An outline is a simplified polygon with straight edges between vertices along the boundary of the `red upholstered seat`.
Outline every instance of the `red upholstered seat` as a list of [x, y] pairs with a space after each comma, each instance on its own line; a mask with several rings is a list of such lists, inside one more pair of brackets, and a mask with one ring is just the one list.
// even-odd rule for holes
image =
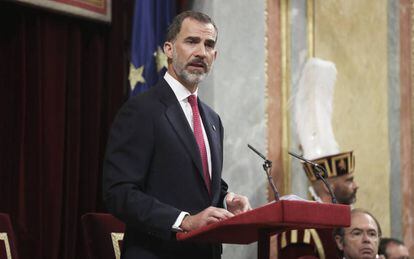
[[15, 238], [12, 226], [9, 215], [8, 214], [0, 213], [0, 259], [18, 259], [17, 251], [16, 247]]
[[121, 246], [125, 229], [125, 224], [110, 214], [100, 213], [88, 213], [82, 216], [82, 222], [84, 233], [84, 237], [87, 250], [90, 259], [120, 259]]

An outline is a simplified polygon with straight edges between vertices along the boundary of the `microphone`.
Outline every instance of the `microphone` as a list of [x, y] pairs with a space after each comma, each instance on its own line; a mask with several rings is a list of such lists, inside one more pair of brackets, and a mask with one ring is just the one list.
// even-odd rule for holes
[[292, 152], [288, 151], [289, 154], [294, 157], [304, 162], [313, 166], [316, 170], [315, 174], [316, 178], [321, 180], [327, 188], [330, 194], [332, 201], [332, 203], [337, 204], [337, 200], [330, 186], [327, 182], [325, 178], [321, 175], [321, 171], [323, 171], [323, 172], [326, 177], [328, 174], [325, 168], [320, 165], [309, 160]]
[[247, 144], [248, 147], [259, 156], [264, 160], [263, 169], [265, 170], [268, 180], [269, 183], [272, 189], [275, 199], [275, 201], [280, 201], [279, 194], [273, 180], [271, 173], [270, 173], [272, 165], [272, 161], [269, 160], [262, 154], [249, 144]]
[[[299, 155], [292, 152], [288, 151], [289, 154], [302, 161], [306, 163], [310, 164], [315, 167], [320, 169], [325, 172], [324, 173], [324, 174], [326, 173], [325, 170], [323, 167], [318, 164], [313, 162], [309, 160], [304, 158], [305, 157], [299, 156]], [[326, 176], [328, 174], [324, 175]]]

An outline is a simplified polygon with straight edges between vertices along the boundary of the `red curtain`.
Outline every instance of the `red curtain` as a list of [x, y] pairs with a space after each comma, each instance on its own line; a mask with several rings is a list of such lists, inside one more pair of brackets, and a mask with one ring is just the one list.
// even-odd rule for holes
[[0, 211], [10, 214], [17, 237], [19, 257], [24, 259], [35, 258], [85, 258], [80, 220], [80, 216], [87, 212], [104, 211], [101, 200], [101, 164], [109, 127], [117, 110], [126, 96], [128, 65], [128, 49], [133, 0], [113, 0], [112, 4], [113, 10], [113, 20], [110, 25], [68, 16], [0, 0], [0, 180]]

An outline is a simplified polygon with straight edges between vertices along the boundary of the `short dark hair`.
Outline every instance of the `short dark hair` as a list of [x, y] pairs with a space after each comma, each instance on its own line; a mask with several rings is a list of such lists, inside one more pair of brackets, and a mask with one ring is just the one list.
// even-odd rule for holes
[[175, 40], [181, 29], [182, 23], [186, 18], [190, 18], [205, 24], [211, 24], [214, 26], [216, 33], [216, 39], [217, 37], [218, 31], [217, 27], [211, 18], [207, 15], [203, 13], [194, 11], [184, 11], [175, 17], [172, 22], [169, 26], [167, 30], [166, 39], [166, 41], [171, 42]]
[[[366, 210], [358, 208], [352, 209], [351, 214], [351, 215], [353, 214], [360, 213], [369, 215], [375, 222], [377, 226], [378, 232], [378, 236], [380, 237], [382, 236], [382, 232], [381, 227], [378, 221], [371, 213]], [[343, 227], [339, 228], [335, 228], [333, 231], [333, 235], [335, 239], [335, 236], [339, 236], [342, 238], [344, 237], [345, 233], [345, 228]]]
[[404, 243], [401, 241], [395, 238], [381, 238], [381, 239], [378, 252], [379, 255], [385, 255], [386, 258], [388, 258], [388, 255], [386, 253], [387, 246], [390, 244], [403, 245], [404, 247]]

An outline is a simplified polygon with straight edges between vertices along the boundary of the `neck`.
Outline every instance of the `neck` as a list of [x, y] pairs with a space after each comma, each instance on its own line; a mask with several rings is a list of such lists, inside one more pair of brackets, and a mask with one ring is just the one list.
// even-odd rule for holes
[[182, 82], [181, 80], [180, 83], [182, 83], [192, 94], [195, 93], [196, 89], [197, 90], [198, 85], [196, 84], [190, 84], [186, 83], [188, 84]]
[[332, 203], [332, 198], [329, 193], [324, 192], [319, 188], [315, 188], [311, 186], [309, 186], [309, 191], [314, 200], [319, 202], [328, 203]]
[[173, 64], [169, 64], [168, 69], [168, 73], [179, 82], [193, 94], [197, 89], [198, 85], [197, 83], [190, 83], [187, 81], [183, 79], [176, 74], [174, 69], [172, 65]]
[[329, 195], [321, 195], [320, 197], [323, 202], [326, 203], [332, 203], [332, 197]]

